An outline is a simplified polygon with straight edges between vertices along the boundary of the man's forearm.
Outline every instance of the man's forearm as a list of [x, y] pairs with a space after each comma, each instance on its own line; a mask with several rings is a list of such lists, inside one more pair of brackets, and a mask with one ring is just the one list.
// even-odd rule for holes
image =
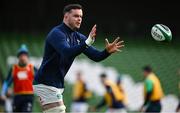
[[150, 100], [151, 92], [148, 92], [145, 98], [145, 100], [143, 106], [146, 106]]
[[11, 68], [8, 73], [8, 75], [6, 79], [3, 84], [1, 92], [1, 95], [5, 95], [7, 91], [9, 86], [11, 85], [13, 80], [12, 75], [12, 68]]
[[71, 47], [67, 47], [63, 48], [61, 52], [65, 57], [70, 58], [75, 57], [80, 54], [87, 48], [88, 48], [88, 45], [84, 43], [80, 44], [82, 45], [78, 45]]
[[101, 61], [105, 59], [109, 56], [110, 56], [110, 52], [109, 54], [105, 48], [103, 51], [99, 51], [93, 47], [90, 47], [88, 48], [83, 52], [86, 56], [92, 60], [97, 62]]
[[8, 89], [8, 84], [5, 80], [2, 87], [1, 94], [2, 96], [6, 95], [6, 93]]

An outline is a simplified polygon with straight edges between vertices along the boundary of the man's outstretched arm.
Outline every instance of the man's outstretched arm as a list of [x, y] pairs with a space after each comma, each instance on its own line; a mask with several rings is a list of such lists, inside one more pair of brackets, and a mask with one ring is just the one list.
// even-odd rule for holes
[[124, 48], [123, 41], [119, 41], [120, 38], [119, 37], [115, 39], [113, 43], [109, 43], [109, 42], [106, 38], [106, 46], [104, 50], [102, 51], [100, 51], [93, 47], [92, 46], [86, 49], [83, 53], [87, 56], [92, 60], [97, 62], [100, 61], [104, 60], [106, 58], [111, 54], [122, 50], [120, 50], [123, 46]]
[[109, 54], [105, 48], [103, 51], [100, 51], [95, 48], [91, 46], [92, 47], [87, 48], [83, 53], [89, 58], [94, 61], [97, 62], [101, 61], [105, 59], [109, 56], [110, 56], [110, 52]]
[[[89, 45], [90, 47], [86, 49], [85, 49], [83, 53], [87, 56], [92, 60], [97, 62], [100, 61], [104, 60], [106, 58], [111, 54], [116, 52], [121, 51], [120, 49], [125, 46], [123, 44], [124, 41], [119, 41], [120, 38], [118, 37], [111, 43], [109, 43], [108, 39], [105, 39], [106, 43], [106, 46], [104, 50], [102, 51], [100, 51], [90, 45]], [[88, 38], [85, 38], [87, 37], [81, 34], [80, 35], [81, 39], [84, 40], [89, 41], [87, 40], [92, 38], [89, 38], [90, 36], [93, 37], [93, 42], [94, 42], [96, 34], [96, 26], [95, 24], [91, 31]]]

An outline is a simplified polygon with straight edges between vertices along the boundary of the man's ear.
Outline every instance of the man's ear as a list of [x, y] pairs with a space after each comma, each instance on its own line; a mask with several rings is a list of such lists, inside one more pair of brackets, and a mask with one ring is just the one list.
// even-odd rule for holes
[[64, 14], [64, 18], [67, 19], [69, 14], [68, 12]]

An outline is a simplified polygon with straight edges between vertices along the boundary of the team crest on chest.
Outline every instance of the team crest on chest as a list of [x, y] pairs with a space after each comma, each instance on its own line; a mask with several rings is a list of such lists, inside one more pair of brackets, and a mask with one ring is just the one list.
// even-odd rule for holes
[[80, 41], [81, 40], [77, 39], [78, 45], [80, 45]]
[[24, 80], [28, 78], [27, 73], [27, 71], [21, 71], [17, 73], [17, 76], [19, 80]]
[[70, 39], [68, 37], [67, 40], [68, 44], [70, 41]]

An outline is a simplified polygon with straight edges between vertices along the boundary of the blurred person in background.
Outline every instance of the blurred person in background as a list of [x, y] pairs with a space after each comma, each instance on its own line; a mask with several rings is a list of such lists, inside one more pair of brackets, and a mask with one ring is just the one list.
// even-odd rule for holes
[[106, 90], [106, 92], [104, 96], [104, 97], [100, 103], [93, 108], [95, 110], [97, 110], [106, 105], [108, 106], [108, 108], [106, 112], [107, 113], [127, 113], [125, 108], [124, 101], [125, 100], [124, 97], [125, 99], [124, 93], [120, 90], [119, 89], [118, 85], [115, 83], [107, 79], [107, 76], [104, 72], [102, 75], [101, 73], [100, 79], [101, 77], [101, 81], [104, 86]]
[[64, 81], [64, 77], [65, 77], [75, 58], [82, 53], [86, 55], [89, 58], [94, 61], [99, 62], [105, 59], [113, 53], [119, 52], [121, 48], [124, 47], [123, 42], [124, 41], [119, 41], [119, 37], [114, 40], [114, 42], [110, 43], [106, 38], [106, 45], [104, 50], [100, 51], [93, 47], [92, 44], [94, 43], [96, 34], [96, 25], [94, 25], [88, 37], [87, 37], [79, 32], [78, 31], [81, 25], [83, 15], [82, 6], [78, 4], [70, 4], [66, 6], [65, 5], [63, 12], [63, 22], [59, 25], [55, 27], [51, 30], [47, 36], [45, 43], [45, 48], [44, 53], [43, 60], [35, 78], [34, 85], [34, 90], [37, 95], [40, 99], [40, 103], [42, 107], [44, 113], [54, 112], [55, 113], [64, 113], [66, 109], [66, 108], [63, 101]]
[[163, 90], [161, 86], [161, 83], [159, 79], [155, 74], [150, 66], [147, 66], [143, 67], [143, 73], [145, 78], [144, 85], [144, 103], [141, 108], [140, 111], [143, 112], [160, 112], [162, 107], [161, 104], [161, 98], [162, 100], [164, 93], [163, 95]]
[[13, 95], [14, 93], [13, 102], [13, 112], [32, 112], [33, 100], [33, 86], [32, 86], [35, 73], [37, 69], [31, 64], [29, 62], [29, 55], [27, 47], [23, 44], [18, 51], [17, 55], [18, 59], [18, 63], [13, 65], [10, 69], [6, 80], [4, 81], [1, 93], [1, 98], [5, 100], [7, 99], [6, 94], [9, 88], [8, 88], [13, 82]]
[[88, 91], [87, 86], [85, 82], [82, 77], [82, 73], [79, 71], [77, 74], [77, 79], [74, 85], [73, 90], [73, 102], [71, 108], [71, 112], [74, 113], [86, 113], [88, 110], [89, 104], [88, 106], [87, 99], [89, 99], [91, 97], [91, 93], [92, 92]]
[[123, 95], [123, 99], [122, 102], [123, 100], [124, 105], [127, 105], [128, 102], [126, 94], [122, 85], [122, 77], [120, 76], [118, 76], [117, 82], [117, 86], [118, 86], [120, 91]]

